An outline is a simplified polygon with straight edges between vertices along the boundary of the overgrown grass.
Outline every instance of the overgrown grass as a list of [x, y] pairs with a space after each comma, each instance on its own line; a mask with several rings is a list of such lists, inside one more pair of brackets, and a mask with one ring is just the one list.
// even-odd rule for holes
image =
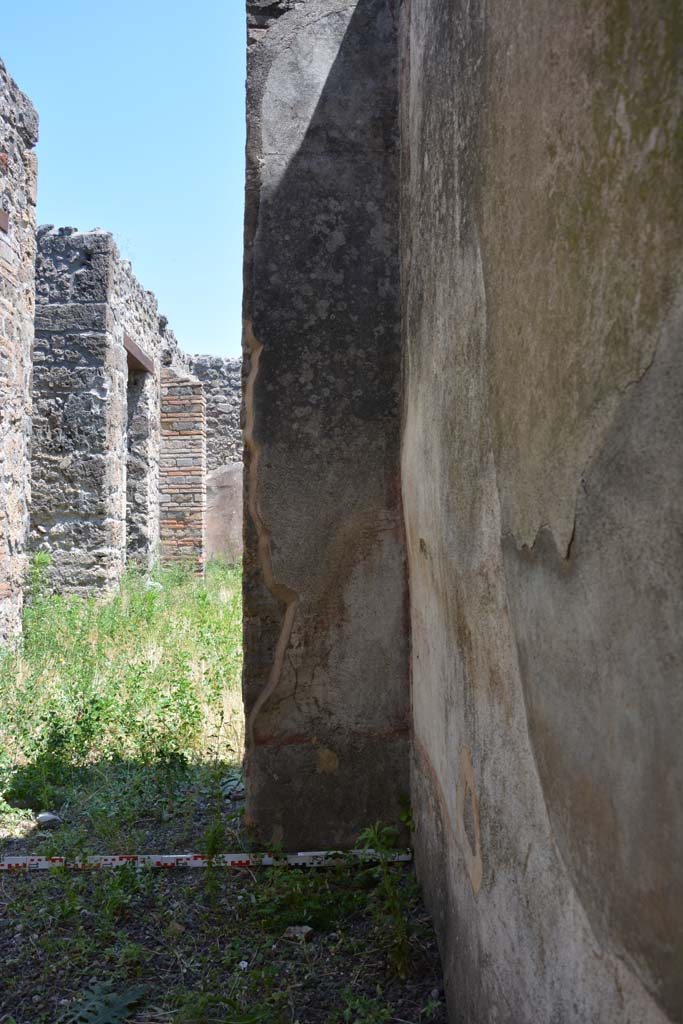
[[210, 563], [204, 582], [181, 568], [157, 570], [150, 580], [132, 570], [126, 576], [119, 591], [104, 601], [46, 594], [39, 561], [33, 570], [32, 595], [25, 614], [23, 639], [15, 649], [0, 653], [0, 825], [19, 818], [18, 809], [57, 810], [66, 803], [81, 812], [87, 804], [94, 817], [108, 815], [116, 822], [143, 813], [145, 804], [163, 816], [166, 795], [173, 802], [190, 782], [210, 788], [229, 765], [241, 761], [242, 719], [240, 696], [241, 648], [241, 596], [239, 567]]
[[[438, 954], [412, 869], [387, 858], [397, 833], [379, 823], [359, 836], [359, 843], [382, 851], [379, 863], [363, 865], [352, 859], [321, 870], [292, 869], [281, 863], [269, 870], [151, 871], [126, 866], [114, 871], [87, 872], [55, 871], [0, 874], [0, 959], [5, 967], [0, 990], [0, 1024], [273, 1024], [445, 1024]], [[205, 582], [179, 571], [158, 571], [151, 581], [131, 572], [117, 594], [99, 602], [46, 595], [38, 562], [21, 645], [0, 655], [0, 854], [42, 853], [76, 859], [87, 853], [204, 851], [208, 856], [245, 847], [241, 802], [233, 799], [242, 756], [240, 569], [211, 564]], [[62, 822], [54, 833], [36, 827], [35, 811], [57, 811]], [[304, 925], [312, 929], [306, 941], [291, 940], [287, 929]]]

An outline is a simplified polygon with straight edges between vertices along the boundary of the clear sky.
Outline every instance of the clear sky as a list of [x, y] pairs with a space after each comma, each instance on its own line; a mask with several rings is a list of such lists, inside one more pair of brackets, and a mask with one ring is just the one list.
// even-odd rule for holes
[[37, 107], [40, 119], [38, 221], [85, 230], [100, 227], [113, 232], [123, 257], [130, 260], [140, 282], [155, 293], [161, 310], [186, 352], [238, 356], [240, 347], [244, 156], [245, 17], [243, 0], [116, 0], [23, 0], [4, 4], [0, 21], [0, 54], [12, 76]]

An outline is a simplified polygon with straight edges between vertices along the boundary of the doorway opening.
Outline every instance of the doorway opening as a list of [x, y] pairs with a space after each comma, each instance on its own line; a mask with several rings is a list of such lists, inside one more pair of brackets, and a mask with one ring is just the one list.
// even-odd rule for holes
[[128, 565], [135, 564], [150, 569], [158, 539], [155, 535], [152, 512], [153, 472], [151, 454], [152, 435], [151, 426], [151, 395], [154, 385], [153, 379], [146, 370], [138, 368], [128, 357], [126, 457], [126, 554]]

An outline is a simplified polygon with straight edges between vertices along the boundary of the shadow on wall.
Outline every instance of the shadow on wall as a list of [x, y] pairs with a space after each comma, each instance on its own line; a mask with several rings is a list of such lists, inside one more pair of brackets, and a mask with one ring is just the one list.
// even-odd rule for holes
[[[313, 0], [275, 19], [250, 48], [245, 304], [246, 343], [260, 359], [246, 395], [247, 417], [254, 427], [247, 454], [247, 496], [257, 503], [261, 529], [261, 553], [252, 514], [245, 525], [245, 693], [248, 709], [262, 700], [265, 686], [278, 695], [259, 708], [255, 739], [263, 775], [252, 765], [251, 795], [261, 808], [261, 820], [284, 830], [285, 842], [351, 843], [358, 828], [378, 818], [399, 820], [399, 798], [407, 795], [409, 715], [406, 590], [399, 490], [399, 409], [400, 341], [398, 250], [398, 152], [396, 24], [387, 0], [360, 0], [358, 4]], [[282, 632], [285, 596], [297, 603], [290, 638]], [[262, 576], [265, 530], [274, 584]], [[282, 806], [295, 809], [285, 823]], [[275, 770], [287, 758], [287, 772]]]

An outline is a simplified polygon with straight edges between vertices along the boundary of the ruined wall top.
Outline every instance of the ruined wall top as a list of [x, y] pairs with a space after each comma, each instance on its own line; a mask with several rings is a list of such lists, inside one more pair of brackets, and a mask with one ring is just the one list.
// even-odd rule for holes
[[297, 6], [301, 6], [302, 0], [247, 0], [247, 16], [249, 28], [266, 28], [281, 16]]
[[112, 266], [115, 249], [113, 238], [110, 234], [100, 229], [84, 232], [72, 227], [56, 228], [52, 225], [43, 225], [38, 228], [38, 253], [36, 287], [36, 305], [80, 303], [92, 302], [101, 303], [108, 300], [112, 284]]
[[[33, 105], [9, 74], [3, 61], [0, 58], [0, 118], [4, 123], [3, 132], [15, 132], [25, 147], [31, 149], [38, 143], [38, 115]], [[3, 164], [3, 172], [7, 169]]]
[[38, 228], [38, 269], [36, 285], [36, 300], [39, 305], [77, 303], [111, 303], [115, 324], [143, 340], [152, 358], [159, 357], [162, 365], [183, 373], [189, 372], [189, 357], [181, 350], [175, 334], [168, 326], [168, 319], [159, 313], [157, 300], [154, 293], [144, 288], [135, 276], [131, 263], [121, 257], [112, 233], [99, 228], [85, 231], [72, 227], [57, 227], [44, 225]]
[[186, 375], [190, 373], [190, 356], [182, 350], [175, 334], [168, 324], [167, 318], [162, 315], [159, 319], [159, 331], [163, 340], [161, 359], [162, 366], [173, 370], [179, 374]]

